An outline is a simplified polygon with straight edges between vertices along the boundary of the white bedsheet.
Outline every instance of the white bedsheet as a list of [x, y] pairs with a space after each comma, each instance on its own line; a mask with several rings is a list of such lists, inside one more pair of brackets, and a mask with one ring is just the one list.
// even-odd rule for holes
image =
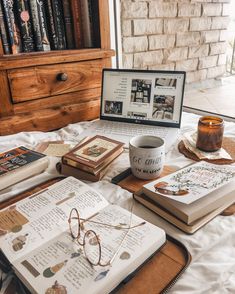
[[[228, 217], [218, 216], [208, 224], [193, 235], [187, 235], [166, 222], [156, 215], [137, 203], [133, 212], [149, 221], [163, 228], [167, 233], [185, 244], [191, 254], [193, 259], [188, 269], [171, 289], [169, 293], [235, 293], [235, 216]], [[58, 131], [45, 133], [41, 132], [22, 132], [14, 135], [4, 136], [0, 137], [0, 152], [21, 145], [28, 147], [34, 147], [39, 143], [43, 141], [54, 140], [65, 140], [66, 142], [77, 143], [76, 137], [89, 122], [85, 122], [70, 125]], [[127, 168], [129, 165], [128, 153], [124, 152], [120, 157], [111, 164], [107, 174], [102, 181], [89, 184], [98, 190], [112, 203], [116, 203], [128, 209], [130, 206], [131, 193], [117, 186], [110, 183], [111, 178]], [[33, 178], [29, 179], [3, 191], [0, 194], [0, 200], [16, 194], [25, 189], [57, 175], [55, 168], [55, 164], [59, 159], [51, 157], [49, 167], [46, 172]], [[173, 166], [182, 167], [192, 162], [179, 153], [177, 147], [177, 142], [166, 156], [166, 164]], [[182, 122], [181, 133], [196, 129], [198, 118], [197, 114], [183, 113]], [[225, 129], [225, 135], [235, 137], [235, 123], [226, 122]]]

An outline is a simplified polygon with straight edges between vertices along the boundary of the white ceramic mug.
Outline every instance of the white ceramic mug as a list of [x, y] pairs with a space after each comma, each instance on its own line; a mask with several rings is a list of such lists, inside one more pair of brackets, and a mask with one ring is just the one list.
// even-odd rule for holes
[[159, 137], [147, 135], [140, 135], [142, 136], [137, 136], [131, 139], [129, 145], [129, 156], [131, 169], [134, 176], [141, 179], [154, 179], [160, 176], [164, 166], [165, 158], [165, 145], [164, 140]]

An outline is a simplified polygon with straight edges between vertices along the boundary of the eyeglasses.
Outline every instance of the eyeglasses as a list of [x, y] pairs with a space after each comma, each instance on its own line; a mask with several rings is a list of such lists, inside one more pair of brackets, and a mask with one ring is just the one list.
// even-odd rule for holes
[[[90, 219], [95, 216], [93, 215], [91, 218], [87, 219], [80, 218], [77, 208], [73, 208], [70, 212], [69, 218], [68, 220], [71, 237], [79, 243], [77, 244], [82, 245], [85, 256], [89, 263], [93, 266], [107, 266], [111, 264], [117, 255], [130, 229], [133, 229], [137, 227], [141, 226], [145, 224], [145, 222], [143, 222], [133, 226], [131, 226], [132, 218], [133, 205], [132, 204], [130, 219], [130, 223], [128, 226], [125, 224], [113, 225], [96, 221]], [[118, 247], [108, 262], [101, 262], [102, 253], [102, 249], [101, 244], [99, 237], [94, 230], [88, 229], [90, 230], [85, 231], [84, 226], [84, 222], [88, 222], [108, 227], [119, 230], [125, 230], [125, 234], [124, 234]], [[81, 241], [79, 240], [81, 236], [81, 230], [84, 234]]]

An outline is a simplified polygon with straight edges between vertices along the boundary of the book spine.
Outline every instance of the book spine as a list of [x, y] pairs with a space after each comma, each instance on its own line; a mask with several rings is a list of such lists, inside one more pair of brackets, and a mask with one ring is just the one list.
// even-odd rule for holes
[[81, 11], [80, 0], [71, 0], [71, 7], [73, 23], [74, 37], [75, 47], [78, 48], [78, 49], [83, 47], [83, 43], [82, 28]]
[[63, 50], [66, 49], [66, 45], [65, 30], [63, 18], [62, 9], [62, 4], [60, 0], [54, 0], [52, 1], [52, 5], [54, 20], [55, 25], [58, 41], [58, 48], [59, 50]]
[[2, 43], [3, 49], [5, 54], [9, 54], [11, 53], [10, 46], [8, 40], [7, 32], [5, 24], [3, 12], [2, 7], [2, 3], [0, 3], [0, 27]]
[[58, 40], [56, 31], [55, 26], [53, 15], [52, 4], [51, 5], [51, 0], [43, 0], [44, 5], [46, 14], [47, 21], [48, 27], [48, 32], [51, 48], [53, 50], [58, 50]]
[[40, 27], [41, 31], [42, 39], [43, 50], [46, 51], [50, 51], [51, 48], [48, 33], [47, 24], [46, 13], [44, 5], [43, 0], [37, 0], [38, 7], [38, 11]]
[[90, 14], [89, 1], [87, 0], [81, 0], [81, 15], [82, 23], [83, 37], [84, 47], [91, 48], [93, 47], [92, 36], [92, 30], [90, 18]]
[[5, 19], [5, 22], [8, 34], [9, 42], [12, 54], [16, 54], [20, 52], [21, 52], [21, 41], [18, 30], [17, 29], [16, 21], [13, 10], [13, 2], [9, 0], [4, 0], [2, 1], [3, 7], [3, 11]]
[[12, 25], [13, 35], [14, 43], [16, 48], [16, 52], [18, 53], [22, 52], [22, 42], [20, 32], [19, 25], [17, 21], [16, 14], [15, 16], [15, 11], [16, 11], [14, 2], [10, 0], [8, 0], [9, 6], [9, 12]]
[[37, 51], [42, 51], [44, 50], [42, 42], [42, 36], [40, 27], [39, 14], [37, 0], [29, 0], [31, 17], [32, 21], [34, 38], [35, 42], [35, 47]]
[[23, 51], [26, 52], [33, 52], [34, 50], [34, 42], [33, 37], [32, 24], [30, 19], [29, 8], [29, 4], [28, 0], [16, 0], [16, 5], [17, 13], [19, 24], [21, 34]]
[[62, 0], [63, 10], [64, 17], [65, 31], [67, 43], [67, 49], [73, 49], [74, 47], [74, 39], [73, 28], [73, 24], [71, 10], [70, 0], [64, 0], [63, 2]]
[[100, 33], [99, 16], [99, 4], [98, 0], [89, 0], [90, 14], [90, 20], [92, 28], [92, 34], [93, 46], [96, 48], [100, 48]]

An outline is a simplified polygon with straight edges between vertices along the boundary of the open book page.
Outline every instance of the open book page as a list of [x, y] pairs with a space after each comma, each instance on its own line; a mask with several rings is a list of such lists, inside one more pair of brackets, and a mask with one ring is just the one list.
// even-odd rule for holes
[[176, 172], [157, 180], [147, 184], [143, 186], [143, 190], [148, 196], [148, 190], [157, 194], [177, 201], [182, 203], [189, 204], [205, 196], [211, 192], [223, 186], [231, 181], [235, 176], [235, 165], [218, 165], [209, 163], [202, 161], [191, 165]]
[[[32, 292], [45, 293], [57, 283], [66, 289], [67, 293], [108, 293], [120, 283], [123, 279], [140, 265], [165, 242], [165, 234], [163, 230], [149, 223], [137, 227], [126, 231], [122, 229], [117, 229], [102, 225], [89, 222], [84, 222], [84, 229], [81, 233], [80, 241], [85, 232], [90, 229], [94, 230], [99, 237], [101, 245], [101, 262], [104, 263], [110, 260], [119, 247], [118, 253], [110, 267], [91, 266], [85, 257], [83, 249], [76, 241], [72, 240], [69, 231], [63, 233], [17, 261], [14, 266], [18, 273], [27, 280], [27, 284]], [[114, 225], [125, 224], [129, 225], [131, 213], [117, 206], [109, 205], [102, 210], [94, 217], [91, 220]], [[131, 223], [132, 226], [143, 222], [143, 220], [133, 215]], [[96, 244], [93, 240], [88, 246], [94, 246], [96, 249]], [[98, 251], [94, 249], [90, 253], [96, 256]]]
[[0, 228], [2, 237], [0, 237], [1, 249], [9, 260], [11, 262], [22, 256], [63, 232], [68, 229], [68, 220], [69, 214], [72, 208], [75, 207], [79, 210], [82, 218], [87, 218], [93, 215], [106, 206], [108, 203], [104, 197], [84, 183], [72, 177], [69, 177], [49, 187], [43, 191], [35, 194], [5, 209], [0, 212]]

